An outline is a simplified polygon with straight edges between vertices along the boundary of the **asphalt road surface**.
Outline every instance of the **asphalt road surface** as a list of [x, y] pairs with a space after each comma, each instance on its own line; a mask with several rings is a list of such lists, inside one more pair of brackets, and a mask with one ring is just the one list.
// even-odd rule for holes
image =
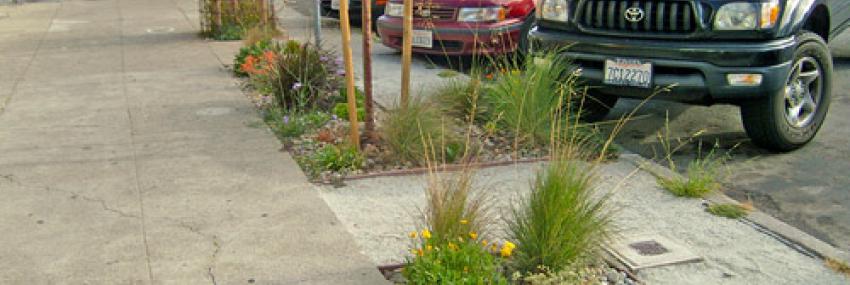
[[[850, 30], [830, 43], [835, 60], [832, 101], [826, 121], [816, 138], [807, 146], [791, 153], [779, 154], [767, 152], [752, 145], [744, 132], [738, 107], [720, 105], [705, 107], [658, 101], [651, 102], [638, 111], [636, 120], [628, 124], [617, 140], [625, 148], [648, 158], [663, 158], [657, 134], [669, 130], [670, 137], [684, 140], [701, 131], [705, 132], [683, 148], [673, 157], [682, 171], [692, 158], [705, 154], [717, 144], [721, 153], [728, 153], [731, 157], [724, 172], [723, 183], [729, 196], [742, 201], [751, 200], [756, 207], [808, 233], [844, 250], [850, 250], [850, 93]], [[620, 100], [609, 118], [615, 118], [635, 108], [639, 102], [635, 100]], [[669, 121], [669, 126], [665, 128], [665, 121]]]

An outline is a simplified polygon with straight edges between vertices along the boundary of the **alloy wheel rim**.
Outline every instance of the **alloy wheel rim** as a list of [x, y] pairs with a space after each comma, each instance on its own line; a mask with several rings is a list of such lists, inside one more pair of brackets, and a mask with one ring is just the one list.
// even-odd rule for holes
[[817, 60], [812, 57], [805, 57], [800, 59], [795, 63], [786, 85], [784, 93], [785, 105], [785, 118], [790, 125], [796, 128], [801, 128], [810, 124], [814, 118], [819, 104], [822, 87], [821, 80], [822, 73], [820, 65]]

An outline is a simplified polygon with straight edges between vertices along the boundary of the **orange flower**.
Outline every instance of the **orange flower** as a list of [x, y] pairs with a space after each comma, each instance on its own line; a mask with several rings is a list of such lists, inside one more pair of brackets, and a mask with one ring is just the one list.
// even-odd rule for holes
[[492, 80], [493, 78], [493, 74], [487, 74], [486, 73], [485, 78], [488, 79]]
[[270, 64], [275, 61], [276, 57], [276, 55], [273, 50], [268, 50], [264, 52], [264, 58], [266, 62], [266, 63]]
[[243, 72], [250, 74], [252, 74], [256, 73], [255, 65], [256, 63], [256, 58], [250, 55], [245, 58], [245, 59], [244, 63], [240, 66]]

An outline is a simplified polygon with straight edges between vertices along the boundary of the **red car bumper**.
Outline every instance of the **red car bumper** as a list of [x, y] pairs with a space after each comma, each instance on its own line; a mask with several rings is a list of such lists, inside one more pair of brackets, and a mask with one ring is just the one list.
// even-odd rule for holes
[[[520, 39], [520, 32], [524, 24], [523, 19], [508, 19], [503, 21], [492, 23], [465, 23], [450, 21], [443, 22], [435, 21], [414, 20], [413, 27], [417, 30], [424, 29], [431, 30], [433, 35], [433, 48], [413, 47], [413, 53], [448, 55], [501, 54], [515, 51]], [[402, 49], [402, 18], [382, 16], [378, 19], [377, 28], [384, 45], [396, 49]]]

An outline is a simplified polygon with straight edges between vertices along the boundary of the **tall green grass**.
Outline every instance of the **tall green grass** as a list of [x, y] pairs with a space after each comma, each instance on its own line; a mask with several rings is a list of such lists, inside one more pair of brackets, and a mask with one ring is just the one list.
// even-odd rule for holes
[[511, 266], [521, 274], [546, 273], [556, 273], [566, 269], [581, 265], [597, 256], [600, 246], [610, 238], [612, 231], [610, 213], [606, 207], [607, 196], [594, 194], [598, 180], [595, 174], [596, 162], [586, 162], [585, 150], [579, 145], [559, 145], [552, 160], [545, 168], [538, 172], [531, 185], [531, 192], [513, 208], [511, 217], [508, 221], [509, 238], [517, 243], [517, 252], [512, 261]]
[[553, 127], [566, 125], [555, 121], [569, 119], [576, 110], [571, 109], [569, 102], [574, 98], [580, 98], [574, 93], [576, 77], [571, 75], [571, 67], [567, 63], [560, 59], [556, 52], [550, 52], [525, 61], [524, 64], [515, 65], [512, 63], [504, 64], [492, 83], [488, 85], [486, 100], [490, 108], [491, 118], [498, 118], [497, 124], [515, 134], [519, 143], [526, 146], [547, 145], [550, 141], [553, 131]]

